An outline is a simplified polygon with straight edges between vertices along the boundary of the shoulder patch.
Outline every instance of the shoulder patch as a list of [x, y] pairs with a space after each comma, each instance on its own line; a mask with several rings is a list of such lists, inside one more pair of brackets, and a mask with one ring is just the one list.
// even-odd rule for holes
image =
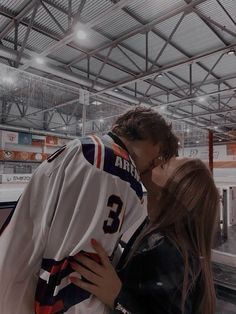
[[47, 162], [49, 162], [49, 163], [53, 161], [55, 159], [65, 150], [66, 146], [65, 144], [64, 146], [63, 146], [60, 148], [55, 152], [47, 158]]

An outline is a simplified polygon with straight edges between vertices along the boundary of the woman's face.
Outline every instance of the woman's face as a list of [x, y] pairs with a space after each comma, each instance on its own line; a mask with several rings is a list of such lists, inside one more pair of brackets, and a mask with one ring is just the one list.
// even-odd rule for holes
[[186, 158], [182, 158], [172, 157], [167, 163], [159, 165], [141, 177], [142, 181], [144, 185], [147, 190], [148, 212], [150, 219], [152, 218], [152, 212], [157, 210], [156, 209], [158, 202], [160, 198], [162, 188], [163, 188], [176, 169], [190, 159]]

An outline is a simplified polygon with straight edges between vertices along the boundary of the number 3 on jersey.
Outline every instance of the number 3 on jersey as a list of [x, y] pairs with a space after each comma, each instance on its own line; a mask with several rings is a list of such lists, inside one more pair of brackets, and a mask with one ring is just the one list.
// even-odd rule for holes
[[120, 221], [119, 216], [121, 212], [123, 205], [123, 203], [121, 199], [116, 195], [111, 195], [108, 200], [107, 205], [108, 207], [113, 208], [110, 210], [109, 217], [108, 215], [109, 221], [108, 219], [104, 221], [103, 228], [104, 232], [107, 233], [116, 233], [118, 230], [120, 225]]

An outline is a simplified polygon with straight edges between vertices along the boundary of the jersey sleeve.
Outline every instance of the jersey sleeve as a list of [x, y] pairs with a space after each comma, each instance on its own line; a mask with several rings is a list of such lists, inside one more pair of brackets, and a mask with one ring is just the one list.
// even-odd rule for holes
[[[34, 293], [43, 252], [47, 240], [47, 236], [56, 206], [58, 197], [60, 190], [60, 182], [64, 174], [63, 166], [61, 166], [62, 160], [66, 161], [69, 157], [71, 150], [71, 146], [62, 150], [60, 154], [54, 156], [54, 160], [44, 162], [37, 168], [29, 183], [28, 183], [19, 200], [10, 221], [0, 237], [0, 313], [9, 314], [14, 313], [17, 307], [18, 303], [20, 304], [23, 298], [29, 301], [27, 305], [31, 304], [33, 309], [33, 302], [32, 293]], [[24, 308], [23, 312], [28, 314], [28, 308]], [[22, 298], [18, 298], [19, 290]], [[27, 286], [27, 290], [23, 288]]]

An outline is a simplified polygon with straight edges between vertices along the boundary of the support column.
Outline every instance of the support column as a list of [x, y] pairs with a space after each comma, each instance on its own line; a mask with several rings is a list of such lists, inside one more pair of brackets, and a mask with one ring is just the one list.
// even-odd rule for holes
[[212, 173], [213, 173], [213, 132], [209, 130], [208, 133], [209, 131], [208, 136], [208, 149], [209, 163], [209, 167]]
[[89, 106], [89, 91], [84, 90], [80, 90], [80, 96], [79, 100], [82, 105], [83, 105], [82, 116], [82, 136], [85, 136], [86, 130], [86, 113], [87, 109], [86, 111], [88, 104]]

